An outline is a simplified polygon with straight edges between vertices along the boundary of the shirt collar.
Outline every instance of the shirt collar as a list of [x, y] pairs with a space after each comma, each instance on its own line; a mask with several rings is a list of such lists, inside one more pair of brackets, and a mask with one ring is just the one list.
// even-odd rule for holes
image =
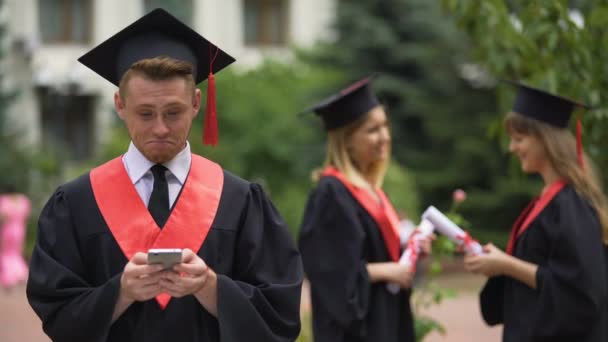
[[191, 153], [190, 146], [188, 142], [186, 142], [186, 146], [171, 160], [163, 164], [164, 166], [168, 168], [171, 172], [178, 180], [182, 185], [185, 183], [191, 164]]
[[[133, 184], [137, 183], [155, 163], [150, 161], [139, 151], [135, 145], [131, 142], [127, 151], [123, 157], [123, 161], [126, 167], [129, 176]], [[191, 164], [191, 155], [189, 142], [187, 142], [185, 147], [171, 160], [163, 164], [177, 179], [182, 185], [185, 183]]]

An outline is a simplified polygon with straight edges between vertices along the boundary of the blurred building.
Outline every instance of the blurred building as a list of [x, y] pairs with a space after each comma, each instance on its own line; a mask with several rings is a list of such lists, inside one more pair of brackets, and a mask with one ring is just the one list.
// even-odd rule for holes
[[307, 47], [331, 34], [330, 27], [336, 0], [4, 0], [1, 17], [7, 25], [6, 44], [9, 48], [9, 55], [4, 64], [7, 87], [17, 90], [18, 94], [11, 112], [14, 128], [23, 132], [24, 143], [43, 144], [56, 144], [65, 150], [67, 156], [74, 160], [84, 159], [91, 156], [108, 136], [108, 130], [116, 119], [113, 108], [114, 86], [77, 62], [77, 58], [124, 27], [156, 7], [163, 7], [237, 59], [233, 67], [243, 69], [254, 67], [266, 57], [289, 58], [290, 47]]

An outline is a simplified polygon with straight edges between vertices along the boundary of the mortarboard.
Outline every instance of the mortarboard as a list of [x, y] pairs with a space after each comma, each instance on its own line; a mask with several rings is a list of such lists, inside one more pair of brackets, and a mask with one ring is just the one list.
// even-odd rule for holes
[[525, 116], [562, 128], [567, 128], [572, 113], [579, 107], [589, 108], [589, 106], [570, 99], [552, 94], [543, 90], [531, 87], [518, 82], [505, 81], [517, 87], [517, 93], [512, 110]]
[[381, 104], [371, 88], [371, 81], [378, 75], [374, 74], [357, 81], [337, 93], [328, 97], [301, 113], [314, 112], [322, 118], [326, 130], [332, 130], [346, 125], [357, 120], [376, 106]]
[[[560, 96], [552, 94], [546, 91], [529, 86], [519, 82], [510, 81], [506, 80], [505, 82], [517, 87], [517, 91], [512, 111], [530, 118], [541, 121], [560, 128], [567, 128], [572, 114], [579, 108], [589, 109], [590, 107], [583, 103]], [[584, 166], [582, 154], [582, 126], [579, 117], [577, 123], [576, 139], [577, 145], [577, 153], [581, 167]]]
[[123, 74], [130, 68], [132, 64], [143, 59], [165, 56], [191, 63], [194, 69], [193, 75], [196, 85], [209, 78], [205, 123], [204, 142], [213, 145], [217, 145], [217, 121], [215, 107], [215, 84], [213, 75], [235, 61], [235, 59], [163, 9], [157, 8], [123, 29], [82, 56], [77, 60], [110, 82], [118, 86]]

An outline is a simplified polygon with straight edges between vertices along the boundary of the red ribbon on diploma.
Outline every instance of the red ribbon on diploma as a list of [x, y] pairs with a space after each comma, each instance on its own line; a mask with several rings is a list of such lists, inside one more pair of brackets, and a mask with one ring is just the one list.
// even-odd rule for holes
[[478, 241], [472, 238], [468, 232], [469, 231], [464, 231], [464, 233], [456, 236], [456, 239], [463, 242], [462, 243], [461, 246], [463, 251], [468, 247], [469, 247], [474, 243], [478, 243]]
[[411, 253], [409, 257], [410, 261], [411, 269], [415, 274], [416, 269], [416, 265], [419, 253], [418, 252], [420, 248], [419, 246], [419, 242], [415, 237], [416, 234], [420, 234], [418, 230], [414, 230], [409, 239], [407, 245], [407, 249], [411, 249]]

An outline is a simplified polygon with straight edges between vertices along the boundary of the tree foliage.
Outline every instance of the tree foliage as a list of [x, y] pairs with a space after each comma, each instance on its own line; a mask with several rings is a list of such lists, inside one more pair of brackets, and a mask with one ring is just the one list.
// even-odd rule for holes
[[[10, 106], [14, 99], [15, 95], [13, 91], [7, 89], [6, 74], [5, 72], [7, 64], [8, 48], [6, 37], [7, 27], [5, 22], [0, 22], [0, 61], [3, 67], [0, 73], [0, 168], [3, 174], [0, 178], [0, 183], [3, 187], [10, 186], [16, 189], [24, 189], [27, 183], [23, 166], [27, 164], [27, 158], [19, 147], [17, 142], [18, 134], [14, 130], [9, 113]], [[4, 5], [3, 1], [0, 1], [0, 10]]]
[[[53, 180], [59, 173], [59, 166], [55, 155], [48, 152], [46, 148], [40, 148], [24, 144], [23, 131], [28, 128], [17, 125], [13, 104], [17, 97], [21, 95], [18, 90], [10, 88], [7, 79], [10, 70], [9, 57], [17, 58], [11, 55], [10, 46], [11, 41], [7, 34], [7, 23], [1, 20], [0, 25], [0, 169], [2, 173], [0, 180], [0, 191], [14, 191], [26, 194], [32, 201], [33, 210], [28, 222], [27, 240], [25, 254], [30, 255], [35, 236], [34, 232], [38, 211], [51, 190], [56, 184]], [[0, 1], [0, 13], [5, 5], [5, 1]]]
[[[561, 0], [528, 1], [520, 0], [490, 0], [481, 2], [472, 0], [443, 0], [444, 5], [457, 20], [459, 24], [470, 37], [476, 61], [497, 78], [518, 79], [561, 95], [577, 99], [596, 108], [581, 116], [584, 127], [584, 143], [587, 151], [602, 170], [608, 167], [608, 153], [605, 148], [608, 143], [608, 66], [605, 62], [608, 57], [608, 0], [569, 1]], [[498, 87], [499, 111], [506, 112], [511, 104], [513, 92], [509, 87]], [[604, 182], [608, 181], [608, 174], [603, 173]]]
[[[373, 85], [386, 106], [392, 125], [393, 152], [395, 159], [413, 171], [415, 187], [420, 193], [422, 207], [433, 205], [446, 212], [451, 205], [451, 192], [456, 188], [466, 189], [470, 199], [461, 207], [462, 213], [473, 226], [473, 235], [486, 241], [489, 236], [495, 242], [504, 243], [508, 229], [503, 229], [501, 235], [480, 235], [485, 231], [476, 227], [506, 228], [515, 217], [529, 194], [529, 188], [508, 186], [506, 174], [508, 159], [501, 152], [499, 145], [490, 141], [487, 135], [488, 127], [496, 118], [494, 93], [466, 73], [470, 58], [467, 37], [458, 30], [453, 20], [443, 12], [439, 2], [424, 0], [338, 1], [336, 24], [336, 40], [321, 47], [309, 58], [323, 65], [341, 70], [352, 79], [377, 71], [381, 75]], [[421, 341], [430, 330], [442, 330], [439, 322], [420, 316], [418, 311], [416, 323], [417, 339]], [[425, 293], [441, 302], [443, 290], [426, 285], [419, 292], [423, 300]], [[452, 254], [451, 244], [435, 244], [436, 251]], [[420, 212], [407, 212], [411, 219], [418, 222]]]
[[[507, 176], [509, 160], [498, 144], [492, 141], [488, 135], [488, 128], [498, 117], [494, 92], [470, 74], [470, 44], [465, 34], [458, 29], [454, 20], [443, 11], [440, 3], [426, 0], [370, 0], [357, 2], [347, 1], [339, 2], [335, 27], [337, 34], [336, 40], [319, 49], [311, 58], [317, 62], [341, 70], [352, 78], [375, 72], [381, 73], [374, 86], [387, 108], [392, 123], [394, 156], [396, 160], [413, 171], [416, 186], [420, 194], [422, 206], [434, 205], [444, 211], [449, 205], [449, 194], [456, 188], [466, 189], [470, 197], [462, 210], [472, 224], [472, 231], [486, 242], [485, 229], [499, 229], [504, 233], [487, 235], [499, 243], [504, 245], [509, 225], [532, 193], [528, 184], [511, 182]], [[408, 215], [414, 217], [420, 213], [414, 212]]]

